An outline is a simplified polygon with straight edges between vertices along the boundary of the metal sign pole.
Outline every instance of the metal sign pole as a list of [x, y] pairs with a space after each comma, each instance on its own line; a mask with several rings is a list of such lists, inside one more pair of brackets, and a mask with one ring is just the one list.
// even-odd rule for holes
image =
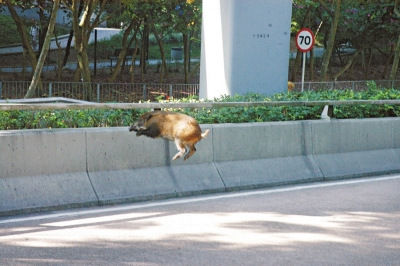
[[302, 72], [302, 79], [301, 88], [301, 92], [305, 91], [304, 90], [304, 86], [305, 72], [305, 68], [306, 56], [306, 52], [303, 52], [303, 57]]

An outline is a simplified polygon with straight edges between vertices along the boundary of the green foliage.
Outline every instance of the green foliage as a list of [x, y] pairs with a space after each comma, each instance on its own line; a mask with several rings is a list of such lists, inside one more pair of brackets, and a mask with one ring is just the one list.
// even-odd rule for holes
[[[109, 127], [128, 126], [147, 110], [55, 110], [51, 111], [0, 111], [0, 130], [22, 129], [53, 128]], [[319, 119], [323, 106], [310, 107], [296, 106], [280, 106], [274, 107], [258, 106], [254, 107], [217, 108], [213, 109], [204, 108], [174, 109], [168, 110], [186, 113], [194, 117], [201, 123], [234, 123], [301, 120]], [[225, 96], [214, 100], [218, 102], [244, 102], [267, 101], [294, 101], [341, 100], [371, 100], [400, 99], [400, 90], [379, 88], [375, 82], [369, 82], [367, 91], [337, 90], [311, 91], [300, 93], [280, 93], [269, 97], [258, 94], [249, 94], [242, 96]], [[395, 117], [400, 116], [400, 106], [386, 105], [354, 105], [352, 106], [338, 106], [334, 108], [334, 117], [340, 119], [353, 118], [386, 117]], [[197, 96], [173, 101], [178, 102], [198, 102]]]
[[[400, 18], [394, 13], [395, 1], [391, 0], [369, 1], [341, 0], [341, 10], [339, 25], [336, 38], [335, 45], [346, 44], [358, 49], [374, 48], [379, 47], [380, 51], [390, 50], [397, 39], [400, 25]], [[322, 24], [318, 38], [324, 38], [319, 41], [328, 39], [333, 14], [335, 10], [335, 1], [293, 0], [292, 26], [291, 29], [292, 33], [296, 32], [302, 27], [306, 26], [315, 31]]]
[[137, 118], [140, 113], [144, 111], [139, 112], [134, 110], [58, 110], [56, 111], [0, 111], [0, 129], [4, 130], [19, 129], [55, 128], [67, 128], [90, 127], [109, 127], [124, 126], [128, 125]]
[[0, 46], [14, 44], [19, 43], [21, 42], [18, 34], [17, 33], [17, 29], [16, 25], [13, 20], [10, 16], [2, 15], [0, 15], [0, 23], [1, 27], [0, 34]]

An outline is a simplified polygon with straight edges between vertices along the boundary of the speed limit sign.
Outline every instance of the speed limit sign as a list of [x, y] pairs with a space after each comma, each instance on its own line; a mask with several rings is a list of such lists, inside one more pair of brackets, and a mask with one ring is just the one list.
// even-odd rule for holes
[[315, 41], [315, 38], [313, 32], [308, 28], [303, 28], [297, 33], [296, 38], [296, 43], [298, 50], [299, 50], [304, 53], [310, 51], [314, 45]]
[[306, 53], [312, 49], [314, 45], [315, 41], [315, 38], [313, 32], [308, 28], [303, 28], [297, 33], [296, 38], [296, 43], [297, 47], [300, 52], [303, 52], [303, 58], [302, 73], [301, 92], [305, 91], [304, 90], [304, 85], [305, 69]]

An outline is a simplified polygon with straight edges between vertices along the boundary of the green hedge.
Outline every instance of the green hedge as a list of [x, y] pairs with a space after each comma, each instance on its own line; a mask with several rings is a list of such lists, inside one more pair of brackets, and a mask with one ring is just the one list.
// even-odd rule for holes
[[[21, 129], [52, 128], [108, 127], [125, 126], [130, 125], [139, 115], [149, 110], [55, 110], [51, 111], [0, 111], [0, 130]], [[230, 123], [276, 121], [319, 119], [323, 106], [309, 107], [292, 107], [288, 106], [270, 107], [259, 106], [257, 107], [219, 108], [213, 109], [176, 109], [172, 110], [186, 113], [194, 117], [201, 123]], [[400, 99], [400, 90], [378, 88], [372, 83], [366, 91], [355, 92], [351, 90], [340, 90], [318, 91], [299, 93], [281, 93], [268, 97], [257, 94], [250, 94], [243, 96], [222, 97], [214, 100], [219, 102], [262, 101], [285, 101], [308, 100], [353, 100], [369, 99], [373, 100], [388, 99]], [[335, 118], [343, 119], [348, 118], [391, 117], [400, 116], [400, 106], [386, 105], [369, 105], [342, 106], [335, 107], [334, 112]], [[176, 100], [180, 102], [199, 101], [193, 98]]]

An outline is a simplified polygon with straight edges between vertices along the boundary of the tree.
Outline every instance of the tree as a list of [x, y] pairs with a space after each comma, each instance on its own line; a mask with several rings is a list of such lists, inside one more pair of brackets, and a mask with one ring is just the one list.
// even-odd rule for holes
[[[389, 79], [393, 80], [396, 79], [396, 74], [398, 69], [400, 58], [400, 34], [399, 34], [396, 46], [395, 45], [395, 50], [394, 54], [395, 54], [391, 71], [389, 78]], [[399, 0], [395, 0], [394, 7], [394, 12], [395, 16], [400, 19], [400, 11], [398, 10], [398, 6]]]
[[[329, 36], [325, 52], [324, 53], [322, 64], [322, 69], [321, 73], [323, 81], [324, 80], [328, 80], [328, 69], [334, 46], [335, 42], [337, 28], [340, 17], [341, 1], [342, 0], [336, 0], [335, 8], [329, 33]], [[320, 5], [326, 6], [326, 3], [322, 0], [318, 1], [322, 4]]]
[[127, 53], [128, 46], [130, 42], [128, 42], [128, 38], [133, 29], [135, 28], [135, 32], [134, 35], [136, 35], [136, 33], [140, 25], [140, 22], [136, 21], [137, 20], [132, 19], [127, 28], [124, 30], [122, 42], [122, 48], [118, 56], [117, 62], [115, 68], [113, 69], [111, 77], [109, 79], [110, 82], [112, 82], [116, 79], [119, 74], [121, 70], [121, 68]]
[[163, 80], [168, 74], [166, 58], [164, 46], [164, 37], [167, 33], [171, 33], [171, 29], [170, 25], [173, 23], [171, 14], [171, 10], [169, 10], [169, 0], [161, 0], [153, 2], [153, 8], [149, 9], [150, 16], [148, 17], [151, 26], [151, 30], [157, 42], [159, 48], [161, 59], [160, 82], [163, 82]]
[[24, 98], [30, 98], [34, 96], [34, 93], [40, 78], [45, 59], [46, 59], [47, 53], [49, 49], [50, 43], [54, 28], [56, 20], [58, 8], [59, 8], [60, 0], [54, 0], [53, 7], [47, 30], [46, 36], [43, 44], [43, 48], [41, 51], [37, 65], [30, 85], [27, 93]]
[[[365, 2], [350, 0], [343, 0], [342, 5], [342, 11], [340, 24], [340, 28], [337, 33], [335, 46], [337, 50], [341, 45], [345, 44], [356, 49], [353, 56], [349, 57], [348, 62], [338, 74], [349, 68], [349, 63], [355, 62], [356, 57], [361, 56], [361, 65], [367, 79], [370, 66], [375, 62], [374, 57], [376, 51], [382, 54], [384, 58], [393, 58], [396, 45], [392, 45], [398, 42], [399, 35], [398, 30], [400, 26], [399, 21], [400, 17], [395, 14], [396, 9], [395, 5], [392, 1], [388, 0]], [[390, 63], [390, 60], [386, 60], [386, 64]], [[396, 60], [394, 60], [393, 65], [394, 67]]]
[[[32, 69], [32, 71], [35, 71], [37, 63], [37, 58], [33, 48], [31, 44], [29, 36], [27, 32], [26, 26], [24, 22], [18, 15], [15, 9], [18, 3], [20, 7], [22, 4], [19, 2], [14, 1], [10, 0], [5, 0], [5, 3], [17, 27], [18, 32], [20, 36], [22, 44], [24, 56], [27, 56], [31, 65]], [[28, 3], [23, 3], [26, 4]]]
[[197, 32], [200, 28], [200, 22], [199, 24], [201, 13], [201, 1], [197, 0], [176, 0], [171, 2], [171, 8], [174, 7], [172, 15], [173, 15], [174, 27], [175, 30], [182, 33], [183, 39], [184, 61], [184, 82], [188, 83], [189, 74], [190, 54], [190, 45], [191, 37], [196, 30]]
[[[88, 43], [90, 35], [94, 28], [100, 24], [102, 15], [106, 5], [107, 1], [105, 0], [89, 0], [85, 1], [81, 0], [73, 0], [69, 1], [63, 0], [64, 5], [68, 7], [72, 14], [72, 24], [74, 33], [75, 41], [75, 49], [77, 53], [77, 57], [79, 69], [81, 74], [82, 80], [89, 83], [91, 82], [91, 76], [88, 53]], [[95, 17], [92, 21], [91, 19], [94, 14]], [[82, 14], [79, 13], [82, 8]]]

